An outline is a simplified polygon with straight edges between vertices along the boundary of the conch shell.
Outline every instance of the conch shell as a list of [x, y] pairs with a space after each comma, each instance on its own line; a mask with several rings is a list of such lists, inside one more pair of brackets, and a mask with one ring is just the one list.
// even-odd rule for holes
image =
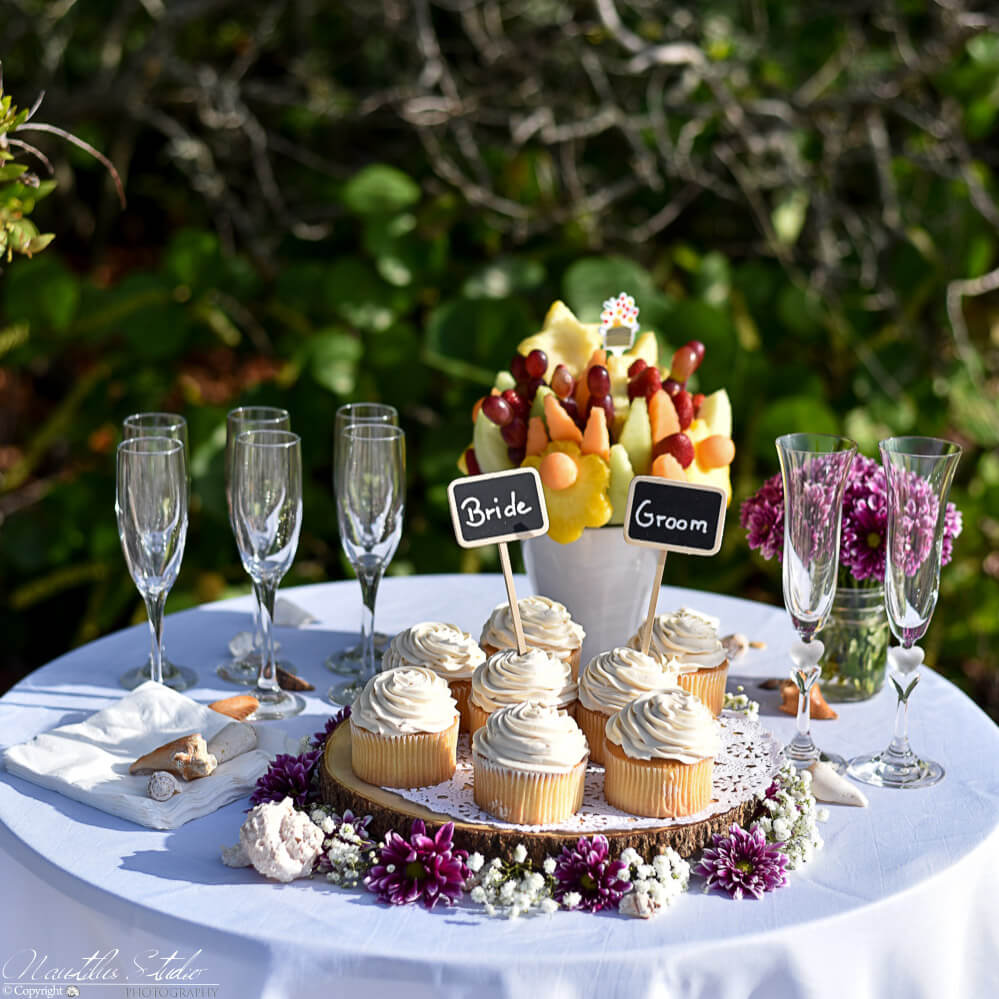
[[828, 803], [867, 807], [869, 803], [865, 794], [852, 783], [839, 774], [827, 763], [817, 761], [807, 768], [812, 773], [811, 792], [817, 800]]
[[[838, 714], [827, 702], [821, 692], [817, 682], [811, 689], [810, 698], [810, 718], [821, 720], [832, 720], [838, 718]], [[780, 688], [782, 700], [779, 710], [796, 717], [799, 693], [798, 687], [792, 679], [781, 681]]]
[[244, 721], [259, 708], [259, 701], [251, 695], [235, 695], [214, 702], [208, 705], [210, 709], [239, 721]]
[[133, 762], [128, 770], [132, 774], [143, 774], [165, 771], [188, 781], [210, 775], [217, 767], [217, 759], [208, 753], [206, 742], [201, 734], [195, 733], [178, 738], [157, 748]]
[[232, 722], [224, 727], [207, 742], [207, 752], [215, 758], [219, 765], [256, 748], [258, 743], [257, 734], [253, 726], [242, 722]]

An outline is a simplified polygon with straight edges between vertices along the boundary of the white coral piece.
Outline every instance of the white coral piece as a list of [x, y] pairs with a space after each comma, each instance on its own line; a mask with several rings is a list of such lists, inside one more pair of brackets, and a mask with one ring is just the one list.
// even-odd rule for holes
[[284, 883], [310, 874], [322, 850], [323, 831], [304, 813], [296, 810], [290, 797], [286, 797], [280, 803], [269, 802], [258, 805], [251, 810], [240, 830], [240, 843], [253, 867], [262, 875]]

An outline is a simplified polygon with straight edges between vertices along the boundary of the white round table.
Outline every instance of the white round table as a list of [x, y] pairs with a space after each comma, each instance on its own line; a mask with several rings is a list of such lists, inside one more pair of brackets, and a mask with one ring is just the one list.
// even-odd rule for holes
[[[786, 887], [756, 902], [691, 891], [655, 921], [566, 912], [511, 922], [486, 918], [476, 906], [434, 910], [383, 907], [364, 891], [345, 892], [317, 879], [278, 885], [220, 864], [220, 848], [236, 841], [245, 801], [166, 833], [138, 827], [4, 773], [0, 774], [0, 871], [5, 889], [0, 927], [0, 983], [6, 995], [27, 995], [34, 986], [75, 983], [83, 996], [287, 996], [356, 989], [356, 995], [485, 996], [778, 997], [790, 996], [973, 997], [995, 994], [999, 975], [999, 728], [954, 686], [928, 670], [912, 700], [913, 746], [945, 765], [948, 776], [936, 788], [907, 792], [868, 789], [870, 809], [836, 808], [822, 830], [827, 845]], [[61, 657], [23, 680], [0, 700], [0, 742], [5, 747], [99, 709], [121, 694], [115, 678], [146, 655], [147, 629], [143, 626], [116, 633]], [[322, 699], [333, 678], [321, 665], [329, 652], [354, 640], [360, 605], [356, 582], [301, 587], [284, 593], [321, 622], [278, 632], [285, 654], [316, 687], [304, 715], [283, 724], [294, 738], [318, 729], [332, 709]], [[792, 631], [782, 610], [737, 599], [665, 587], [659, 609], [692, 606], [721, 617], [723, 632], [739, 631], [768, 645], [732, 664], [730, 686], [745, 677], [747, 694], [762, 702], [761, 721], [786, 742], [794, 720], [776, 712], [776, 694], [757, 690], [758, 679], [786, 674]], [[504, 593], [500, 576], [433, 576], [388, 579], [378, 595], [378, 626], [389, 633], [423, 619], [451, 620], [475, 634]], [[212, 671], [232, 634], [248, 625], [249, 597], [168, 616], [165, 633], [171, 657], [196, 669], [202, 684], [190, 693], [202, 703], [233, 693]], [[839, 706], [839, 721], [814, 723], [817, 742], [847, 755], [883, 746], [889, 736], [895, 696], [888, 688], [870, 702]]]

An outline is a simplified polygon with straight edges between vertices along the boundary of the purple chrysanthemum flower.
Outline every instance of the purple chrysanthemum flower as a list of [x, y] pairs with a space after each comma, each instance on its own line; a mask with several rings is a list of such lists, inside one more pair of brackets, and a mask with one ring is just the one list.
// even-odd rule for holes
[[750, 548], [759, 549], [765, 559], [777, 558], [782, 560], [784, 536], [784, 512], [783, 491], [780, 474], [769, 478], [754, 495], [742, 502], [740, 509], [740, 524], [747, 532], [747, 538]]
[[353, 830], [359, 841], [355, 845], [361, 851], [369, 851], [375, 848], [375, 842], [369, 838], [368, 829], [373, 816], [357, 816], [351, 810], [347, 810], [341, 815], [334, 813], [329, 816], [333, 824], [332, 832], [324, 828], [324, 846], [316, 862], [315, 870], [320, 873], [326, 873], [333, 869], [328, 850], [336, 840], [342, 826], [349, 825]]
[[320, 749], [324, 746], [327, 739], [338, 726], [350, 717], [351, 709], [350, 704], [343, 707], [328, 719], [323, 728], [312, 736], [311, 744], [314, 749]]
[[322, 752], [318, 750], [313, 750], [297, 756], [286, 754], [280, 754], [275, 758], [264, 775], [259, 778], [250, 799], [251, 806], [273, 801], [280, 802], [286, 797], [291, 797], [297, 808], [305, 808], [319, 799], [319, 793], [314, 781], [315, 769]]
[[363, 880], [367, 888], [378, 895], [379, 901], [394, 905], [409, 904], [418, 900], [428, 909], [432, 909], [439, 900], [449, 906], [458, 901], [470, 873], [466, 864], [467, 851], [452, 849], [453, 823], [444, 824], [432, 838], [427, 836], [424, 823], [414, 819], [409, 840], [394, 832], [389, 832], [378, 853], [378, 860]]
[[787, 856], [779, 850], [783, 844], [767, 845], [764, 832], [758, 828], [748, 832], [733, 823], [727, 837], [717, 833], [713, 837], [713, 846], [704, 850], [701, 860], [692, 872], [706, 878], [706, 888], [716, 887], [737, 900], [748, 894], [758, 899], [768, 892], [787, 884], [786, 872]]
[[876, 498], [872, 496], [853, 500], [848, 511], [845, 501], [844, 506], [840, 560], [841, 565], [849, 569], [855, 579], [860, 582], [870, 579], [881, 581], [884, 577], [887, 522], [887, 511], [883, 501], [879, 504]]
[[956, 538], [961, 534], [963, 527], [962, 515], [952, 503], [948, 503], [945, 512], [941, 557], [941, 564], [946, 565], [951, 561], [953, 553], [953, 545]]
[[589, 839], [580, 837], [574, 850], [565, 846], [556, 862], [554, 896], [560, 903], [568, 893], [578, 893], [581, 897], [578, 908], [596, 912], [606, 908], [616, 909], [622, 897], [631, 887], [631, 882], [618, 877], [626, 870], [626, 865], [619, 860], [611, 861], [608, 855], [608, 842], [605, 836], [596, 835]]

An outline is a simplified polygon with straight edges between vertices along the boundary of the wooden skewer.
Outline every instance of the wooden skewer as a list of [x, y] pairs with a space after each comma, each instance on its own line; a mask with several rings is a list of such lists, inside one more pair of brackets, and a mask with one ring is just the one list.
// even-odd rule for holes
[[513, 621], [518, 652], [521, 656], [526, 653], [527, 649], [522, 626], [509, 555], [507, 542], [500, 542], [498, 546], [503, 574]]
[[642, 632], [641, 650], [643, 654], [648, 654], [657, 605], [664, 572], [667, 555], [667, 549], [663, 548], [660, 552], [646, 620]]

